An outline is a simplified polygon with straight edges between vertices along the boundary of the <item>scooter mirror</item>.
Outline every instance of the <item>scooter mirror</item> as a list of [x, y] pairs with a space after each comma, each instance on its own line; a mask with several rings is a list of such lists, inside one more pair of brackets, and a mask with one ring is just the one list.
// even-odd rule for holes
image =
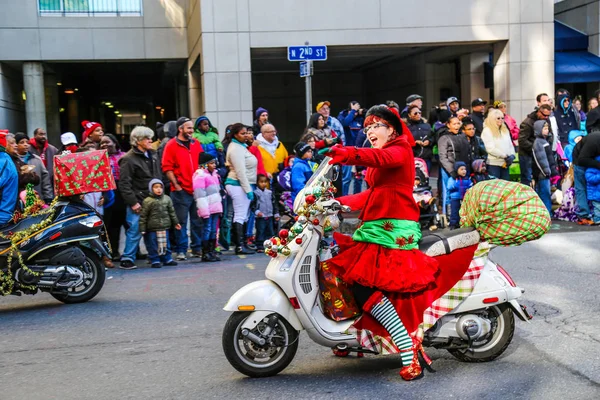
[[341, 168], [342, 167], [338, 164], [335, 164], [332, 169], [332, 182], [334, 182], [338, 179]]

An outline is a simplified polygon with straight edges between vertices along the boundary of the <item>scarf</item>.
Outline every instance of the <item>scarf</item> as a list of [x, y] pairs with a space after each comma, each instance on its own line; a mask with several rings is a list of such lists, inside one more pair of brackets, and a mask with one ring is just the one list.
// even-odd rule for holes
[[260, 134], [259, 134], [256, 139], [259, 143], [259, 145], [265, 149], [274, 157], [278, 146], [279, 142], [277, 137], [275, 137], [272, 143], [271, 143], [264, 139], [264, 137]]

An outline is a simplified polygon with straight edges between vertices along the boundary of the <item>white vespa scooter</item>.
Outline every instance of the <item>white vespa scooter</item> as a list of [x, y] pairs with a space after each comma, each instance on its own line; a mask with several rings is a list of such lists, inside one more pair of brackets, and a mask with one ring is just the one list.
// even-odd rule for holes
[[[267, 251], [274, 257], [268, 264], [265, 275], [267, 279], [251, 283], [238, 290], [225, 305], [224, 310], [233, 312], [224, 328], [222, 342], [225, 355], [232, 366], [240, 372], [251, 377], [263, 377], [275, 375], [287, 367], [294, 357], [298, 347], [299, 331], [304, 330], [313, 341], [320, 345], [348, 352], [379, 353], [361, 347], [355, 336], [347, 332], [355, 320], [334, 321], [324, 315], [319, 294], [318, 271], [321, 251], [329, 246], [324, 240], [323, 223], [326, 217], [335, 217], [343, 207], [329, 195], [317, 196], [315, 204], [321, 212], [311, 217], [311, 222], [300, 216], [296, 224], [305, 227], [282, 250], [280, 245]], [[532, 318], [517, 300], [523, 292], [503, 269], [484, 255], [483, 268], [471, 294], [424, 333], [423, 345], [447, 350], [461, 361], [472, 362], [491, 361], [503, 353], [510, 343], [514, 333], [514, 312], [523, 322]], [[465, 228], [443, 234], [439, 232], [423, 237], [418, 247], [428, 255], [436, 256], [479, 243], [479, 235], [475, 229]], [[295, 212], [302, 206], [306, 193], [321, 193], [320, 187], [329, 184], [336, 168], [328, 164], [327, 157], [298, 196], [294, 205]], [[480, 246], [489, 248], [493, 247], [483, 242]]]

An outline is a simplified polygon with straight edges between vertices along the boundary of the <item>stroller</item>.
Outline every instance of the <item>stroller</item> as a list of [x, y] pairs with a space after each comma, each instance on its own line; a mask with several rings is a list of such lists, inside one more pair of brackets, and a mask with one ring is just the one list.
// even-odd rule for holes
[[415, 179], [413, 191], [413, 197], [420, 210], [420, 216], [419, 221], [422, 230], [427, 229], [432, 231], [438, 229], [442, 229], [446, 227], [445, 216], [440, 216], [438, 209], [438, 199], [433, 196], [432, 189], [429, 183], [429, 173], [426, 162], [420, 158], [415, 158]]

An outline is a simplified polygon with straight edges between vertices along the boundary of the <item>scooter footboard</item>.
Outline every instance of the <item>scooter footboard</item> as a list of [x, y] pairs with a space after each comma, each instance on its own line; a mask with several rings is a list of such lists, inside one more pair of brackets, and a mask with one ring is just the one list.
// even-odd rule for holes
[[249, 306], [253, 306], [254, 310], [245, 323], [253, 326], [244, 326], [251, 329], [265, 317], [272, 313], [276, 313], [282, 316], [293, 327], [298, 330], [304, 329], [295, 312], [288, 298], [279, 286], [269, 280], [260, 280], [246, 285], [233, 294], [223, 309], [234, 312], [248, 310]]

